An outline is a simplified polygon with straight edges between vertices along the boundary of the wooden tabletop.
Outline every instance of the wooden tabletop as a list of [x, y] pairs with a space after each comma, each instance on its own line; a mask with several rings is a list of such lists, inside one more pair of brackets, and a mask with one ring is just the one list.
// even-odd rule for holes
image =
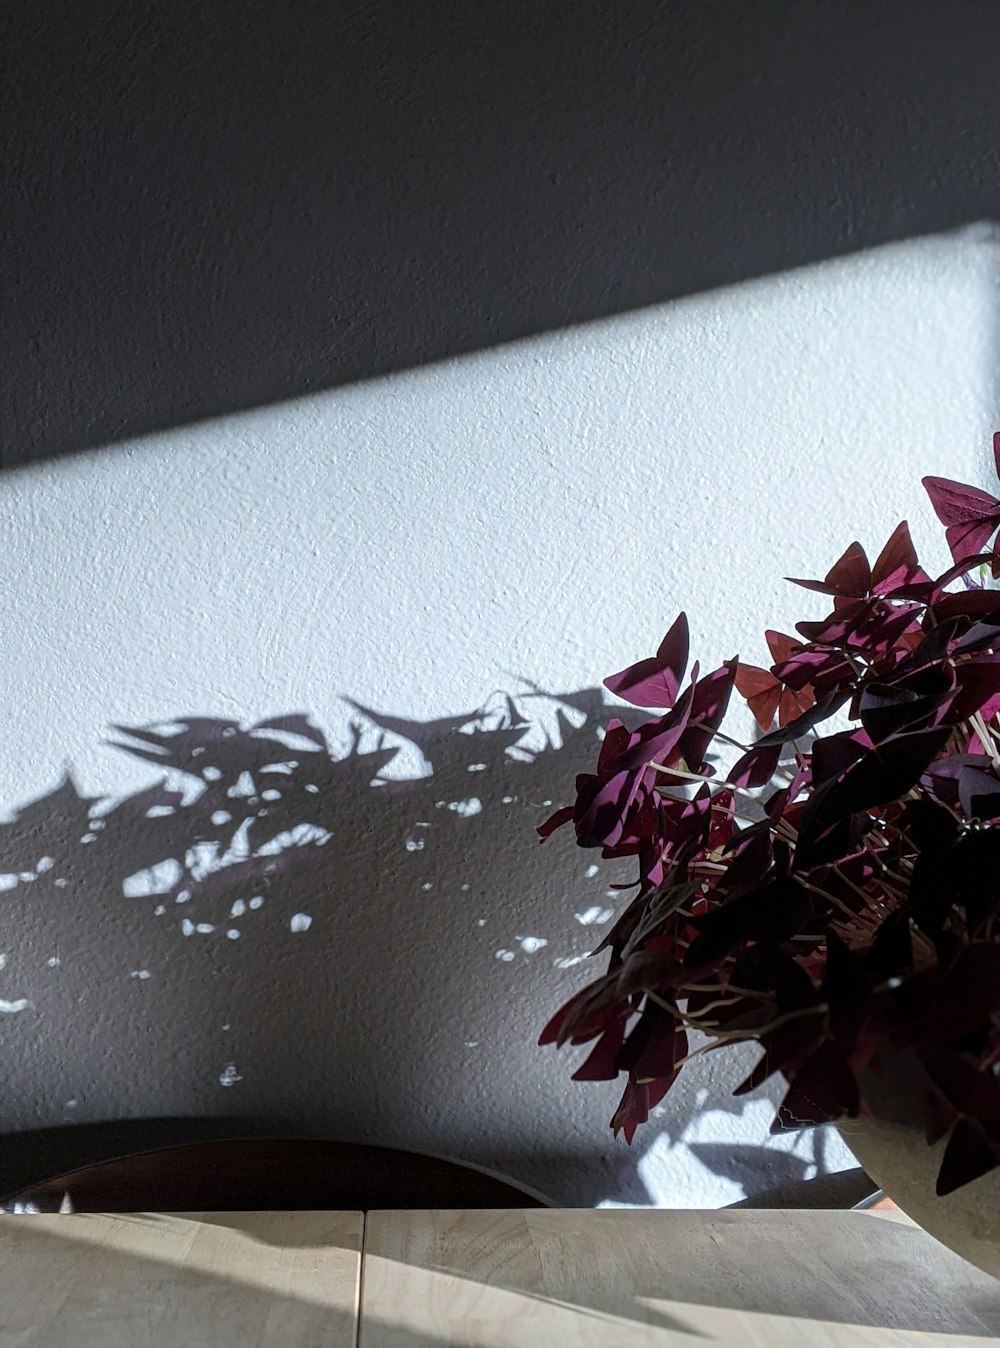
[[227, 1348], [355, 1348], [357, 1333], [363, 1217], [357, 1211], [163, 1215], [38, 1214], [0, 1217], [0, 1346], [6, 1348]]
[[0, 1348], [349, 1348], [669, 1348], [750, 1345], [757, 1348], [917, 1348], [1000, 1343], [1000, 1284], [960, 1260], [898, 1214], [804, 1211], [527, 1210], [512, 1211], [416, 1211], [147, 1215], [26, 1215], [0, 1218]]

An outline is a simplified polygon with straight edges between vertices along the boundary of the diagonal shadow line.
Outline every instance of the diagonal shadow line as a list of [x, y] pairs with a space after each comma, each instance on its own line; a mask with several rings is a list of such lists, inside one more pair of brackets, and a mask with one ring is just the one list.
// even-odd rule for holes
[[[252, 1327], [279, 1324], [286, 1343], [379, 1343], [381, 1328], [390, 1329], [393, 1345], [453, 1343], [424, 1329], [413, 1331], [389, 1313], [362, 1313], [365, 1263], [362, 1243], [357, 1269], [354, 1298], [358, 1311], [354, 1316], [331, 1305], [329, 1294], [281, 1293], [267, 1285], [270, 1276], [277, 1283], [283, 1270], [255, 1262], [259, 1277], [242, 1277], [199, 1266], [190, 1242], [172, 1258], [134, 1252], [117, 1243], [110, 1251], [106, 1243], [109, 1215], [80, 1215], [53, 1219], [24, 1216], [3, 1219], [0, 1234], [9, 1261], [25, 1264], [24, 1274], [31, 1273], [32, 1301], [58, 1289], [65, 1297], [57, 1317], [47, 1323], [46, 1342], [54, 1348], [74, 1342], [73, 1337], [103, 1327], [128, 1343], [129, 1294], [142, 1306], [150, 1329], [156, 1329], [158, 1300], [172, 1323], [180, 1323], [187, 1335], [199, 1329], [208, 1336], [197, 1342], [253, 1345]], [[619, 1326], [630, 1317], [522, 1288], [504, 1288], [529, 1302]], [[126, 1230], [168, 1229], [193, 1216], [200, 1226], [202, 1214], [137, 1214], [112, 1217], [115, 1225]], [[635, 1318], [645, 1325], [706, 1337], [679, 1319], [635, 1306]], [[66, 1274], [79, 1265], [82, 1246], [87, 1280], [98, 1285], [113, 1274], [113, 1300], [104, 1291], [92, 1299]], [[24, 1304], [15, 1290], [9, 1290], [0, 1307], [0, 1333], [13, 1333]], [[217, 1302], [230, 1292], [238, 1294], [241, 1324], [231, 1323], [232, 1300], [220, 1311]], [[188, 1320], [185, 1302], [197, 1295], [202, 1307]], [[162, 1335], [166, 1326], [147, 1340], [162, 1345], [181, 1342]], [[229, 1229], [224, 1214], [212, 1214], [213, 1225]], [[328, 1242], [319, 1245], [296, 1243], [298, 1249], [328, 1249]], [[478, 1282], [468, 1274], [447, 1270], [464, 1281]], [[221, 1337], [214, 1337], [211, 1327], [222, 1319]], [[277, 1251], [286, 1248], [272, 1241], [265, 1243]], [[265, 1227], [269, 1217], [259, 1214]], [[5, 1271], [0, 1263], [0, 1285]], [[233, 1229], [243, 1232], [239, 1220]]]
[[[547, 1211], [536, 1220], [519, 1213], [514, 1219], [525, 1228], [519, 1243], [510, 1231], [490, 1239], [480, 1213], [466, 1239], [470, 1260], [497, 1264], [487, 1277], [471, 1271], [469, 1265], [427, 1260], [427, 1227], [420, 1231], [421, 1214], [368, 1214], [363, 1265], [374, 1269], [376, 1259], [389, 1267], [368, 1304], [384, 1315], [388, 1286], [415, 1306], [448, 1306], [455, 1289], [434, 1286], [433, 1274], [522, 1297], [537, 1304], [596, 1317], [632, 1318], [649, 1327], [705, 1338], [710, 1336], [682, 1315], [685, 1310], [697, 1316], [697, 1308], [833, 1326], [840, 1325], [921, 1337], [927, 1330], [926, 1308], [899, 1299], [890, 1306], [864, 1292], [864, 1280], [872, 1267], [893, 1266], [904, 1284], [918, 1245], [931, 1246], [964, 1284], [950, 1296], [932, 1332], [944, 1342], [991, 1337], [1000, 1318], [1000, 1301], [994, 1280], [937, 1245], [919, 1227], [867, 1217], [859, 1220], [878, 1223], [869, 1230], [869, 1248], [878, 1250], [878, 1257], [850, 1268], [850, 1257], [829, 1263], [817, 1252], [791, 1276], [782, 1261], [760, 1262], [766, 1235], [748, 1261], [746, 1248], [726, 1260], [725, 1228], [732, 1220], [710, 1212], [682, 1214], [710, 1230], [710, 1244], [696, 1255], [689, 1248], [676, 1260], [665, 1243], [644, 1241], [657, 1221], [671, 1234], [671, 1219], [681, 1214], [661, 1213], [650, 1219], [632, 1214], [615, 1214], [625, 1219], [617, 1233], [583, 1239], [572, 1257], [580, 1260], [579, 1284], [563, 1294], [540, 1292], [536, 1283], [560, 1265], [566, 1253], [566, 1234], [551, 1240], [562, 1219], [570, 1217], [569, 1231], [584, 1235], [588, 1220], [599, 1231], [600, 1218]], [[410, 1227], [407, 1253], [401, 1256], [395, 1239], [392, 1253], [384, 1253], [384, 1228], [373, 1235], [372, 1218], [416, 1218], [418, 1228]], [[834, 1294], [820, 1311], [813, 1290], [832, 1274], [835, 1286], [857, 1292], [857, 1300]], [[515, 1255], [533, 1254], [540, 1262], [530, 1278], [511, 1276], [505, 1269]], [[699, 1278], [698, 1269], [706, 1254], [726, 1263], [726, 1280]], [[848, 1213], [815, 1214], [812, 1219], [818, 1236], [826, 1215], [843, 1223]], [[463, 1218], [461, 1213], [429, 1213], [433, 1231], [443, 1231], [439, 1218]], [[635, 1224], [641, 1235], [634, 1241], [627, 1235], [627, 1224]], [[731, 1333], [747, 1333], [746, 1324], [730, 1325]], [[611, 1271], [600, 1261], [612, 1249]], [[488, 1214], [502, 1222], [513, 1214]], [[362, 1331], [366, 1315], [364, 1297], [361, 1303]], [[849, 1247], [841, 1240], [841, 1257]]]
[[[0, 1219], [0, 1286], [6, 1282], [12, 1266], [19, 1271], [16, 1285], [7, 1285], [0, 1306], [0, 1337], [14, 1336], [32, 1329], [35, 1318], [45, 1325], [47, 1348], [71, 1348], [84, 1342], [98, 1344], [94, 1332], [103, 1328], [116, 1342], [166, 1345], [195, 1342], [221, 1345], [263, 1343], [265, 1327], [277, 1323], [289, 1343], [353, 1344], [356, 1338], [360, 1245], [333, 1247], [358, 1250], [355, 1272], [343, 1290], [353, 1303], [354, 1311], [339, 1309], [328, 1280], [313, 1296], [280, 1291], [281, 1281], [288, 1282], [288, 1270], [277, 1261], [263, 1265], [259, 1255], [245, 1277], [208, 1268], [186, 1266], [199, 1230], [193, 1226], [188, 1240], [173, 1258], [107, 1246], [109, 1216], [80, 1215], [69, 1217], [18, 1216]], [[140, 1217], [112, 1217], [118, 1229], [149, 1229]], [[62, 1299], [54, 1317], [47, 1309], [57, 1296]], [[205, 1337], [186, 1338], [195, 1329]]]
[[[254, 1260], [257, 1280], [211, 1269], [185, 1268], [193, 1245], [189, 1241], [175, 1258], [135, 1252], [117, 1243], [111, 1254], [107, 1246], [106, 1215], [50, 1218], [24, 1217], [5, 1219], [0, 1230], [10, 1260], [32, 1266], [32, 1276], [19, 1283], [33, 1299], [44, 1299], [57, 1287], [65, 1299], [49, 1327], [48, 1343], [57, 1348], [81, 1341], [80, 1335], [100, 1327], [102, 1316], [118, 1336], [129, 1333], [129, 1297], [134, 1295], [150, 1343], [171, 1344], [168, 1326], [156, 1327], [156, 1302], [173, 1304], [172, 1323], [183, 1322], [185, 1302], [196, 1301], [193, 1323], [204, 1331], [204, 1343], [232, 1344], [234, 1331], [247, 1346], [259, 1341], [255, 1331], [284, 1322], [285, 1342], [357, 1342], [367, 1348], [389, 1341], [398, 1348], [455, 1342], [453, 1338], [409, 1326], [404, 1315], [384, 1308], [365, 1312], [364, 1289], [365, 1266], [372, 1257], [362, 1243], [354, 1292], [356, 1315], [330, 1306], [330, 1296], [311, 1296], [299, 1289], [291, 1295], [269, 1288], [259, 1257]], [[431, 1286], [437, 1274], [512, 1295], [530, 1304], [619, 1328], [630, 1320], [657, 1330], [709, 1338], [691, 1322], [650, 1303], [648, 1295], [632, 1290], [622, 1297], [609, 1288], [595, 1291], [592, 1281], [581, 1299], [545, 1294], [506, 1279], [484, 1283], [464, 1269], [439, 1264], [408, 1266], [401, 1286], [414, 1296], [413, 1268], [423, 1276], [422, 1301], [439, 1295]], [[112, 1219], [124, 1231], [184, 1220], [187, 1214], [151, 1215]], [[24, 1300], [16, 1293], [5, 1296], [0, 1311], [0, 1331], [24, 1313]], [[735, 1293], [721, 1300], [679, 1301], [677, 1309], [700, 1305], [740, 1310], [745, 1299]], [[788, 1303], [768, 1313], [797, 1318], [795, 1305]], [[670, 1291], [671, 1276], [665, 1272], [661, 1295]], [[863, 1319], [845, 1316], [841, 1324], [865, 1324]], [[906, 1332], [899, 1324], [887, 1319], [884, 1327]], [[950, 1331], [939, 1331], [940, 1342], [952, 1341]], [[970, 1340], [967, 1323], [957, 1343]], [[904, 1230], [903, 1237], [921, 1238], [921, 1232]], [[75, 1266], [76, 1284], [65, 1274]], [[102, 1291], [88, 1294], [87, 1284]]]
[[891, 242], [1000, 216], [999, 107], [994, 62], [1000, 30], [996, 6], [886, 0], [879, 6], [745, 4], [735, 9], [721, 0], [611, 7], [596, 0], [543, 8], [526, 2], [494, 9], [431, 0], [412, 12], [359, 0], [285, 16], [263, 0], [216, 4], [200, 16], [197, 41], [173, 17], [93, 4], [53, 21], [41, 6], [21, 6], [11, 21], [8, 270], [19, 279], [5, 307], [10, 330], [3, 462], [10, 466], [295, 397]]

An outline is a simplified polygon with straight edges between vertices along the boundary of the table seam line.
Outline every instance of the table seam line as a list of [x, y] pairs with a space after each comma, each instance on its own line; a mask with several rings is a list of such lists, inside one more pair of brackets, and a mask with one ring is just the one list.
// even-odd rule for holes
[[368, 1234], [367, 1223], [368, 1213], [366, 1209], [361, 1211], [361, 1235], [356, 1293], [356, 1304], [355, 1325], [352, 1348], [361, 1348], [363, 1301], [363, 1296], [367, 1251], [366, 1247]]

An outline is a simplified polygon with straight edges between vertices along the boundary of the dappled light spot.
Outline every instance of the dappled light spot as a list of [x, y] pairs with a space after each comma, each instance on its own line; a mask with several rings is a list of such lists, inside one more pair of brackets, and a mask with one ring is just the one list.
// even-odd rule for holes
[[613, 909], [600, 907], [595, 905], [587, 908], [584, 912], [574, 914], [575, 920], [584, 926], [606, 924], [613, 915]]

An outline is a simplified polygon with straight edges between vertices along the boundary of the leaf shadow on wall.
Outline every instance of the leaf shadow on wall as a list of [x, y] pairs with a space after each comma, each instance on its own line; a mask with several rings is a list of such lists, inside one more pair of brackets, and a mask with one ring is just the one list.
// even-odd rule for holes
[[[320, 1134], [455, 1157], [498, 1170], [568, 1205], [655, 1201], [640, 1174], [644, 1142], [677, 1143], [691, 1120], [694, 1093], [679, 1089], [633, 1149], [613, 1140], [606, 1126], [620, 1088], [571, 1083], [571, 1059], [534, 1046], [547, 1015], [592, 974], [584, 959], [622, 898], [607, 885], [632, 876], [577, 849], [565, 829], [539, 850], [532, 831], [571, 791], [574, 775], [591, 767], [605, 703], [599, 689], [552, 696], [530, 687], [517, 695], [497, 694], [480, 710], [420, 724], [352, 704], [351, 745], [340, 755], [306, 714], [278, 716], [250, 726], [209, 717], [188, 717], [149, 727], [116, 727], [116, 746], [159, 769], [162, 780], [121, 800], [95, 800], [80, 795], [71, 778], [0, 826], [1, 895], [0, 1070], [6, 1101], [31, 1102], [15, 1126], [141, 1114], [245, 1114], [287, 1132]], [[818, 1141], [812, 1158], [699, 1141], [687, 1154], [752, 1197], [772, 1183], [783, 1190], [823, 1164]], [[739, 1116], [749, 1101], [722, 1096], [710, 1108]]]

